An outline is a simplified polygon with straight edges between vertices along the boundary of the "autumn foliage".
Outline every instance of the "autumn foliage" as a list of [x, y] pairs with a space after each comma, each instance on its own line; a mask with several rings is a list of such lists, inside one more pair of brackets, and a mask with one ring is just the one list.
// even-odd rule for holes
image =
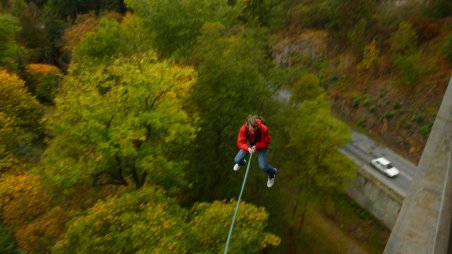
[[11, 229], [15, 232], [15, 239], [21, 249], [28, 253], [40, 253], [47, 252], [57, 238], [65, 229], [64, 225], [66, 220], [65, 211], [58, 207], [52, 207], [52, 203], [51, 199], [47, 194], [39, 177], [28, 174], [11, 175], [13, 174], [4, 174], [0, 179], [0, 213], [2, 221]]

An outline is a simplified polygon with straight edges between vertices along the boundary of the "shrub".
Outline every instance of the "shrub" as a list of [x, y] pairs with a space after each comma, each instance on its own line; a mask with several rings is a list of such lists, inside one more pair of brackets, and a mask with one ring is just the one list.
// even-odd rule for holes
[[393, 118], [395, 116], [396, 112], [397, 111], [388, 111], [384, 112], [384, 113], [383, 117], [389, 120]]
[[450, 64], [451, 62], [452, 64], [452, 34], [449, 34], [444, 44], [443, 45], [443, 51], [446, 57]]
[[352, 102], [352, 107], [354, 108], [358, 108], [361, 103], [362, 97], [358, 96], [354, 98]]
[[300, 79], [300, 80], [295, 83], [293, 90], [293, 95], [292, 99], [297, 101], [300, 100], [307, 100], [314, 99], [318, 96], [323, 93], [323, 89], [320, 86], [320, 80], [315, 74], [309, 73], [308, 74], [304, 74]]
[[363, 96], [362, 103], [363, 105], [367, 107], [368, 106], [371, 104], [372, 104], [372, 100], [369, 96], [365, 96], [364, 98]]
[[414, 84], [423, 80], [431, 71], [433, 67], [432, 67], [431, 63], [424, 59], [422, 51], [418, 50], [419, 51], [414, 51], [410, 54], [403, 55], [399, 54], [395, 55], [393, 59], [393, 64], [396, 71], [399, 75], [399, 81], [403, 84]]
[[390, 42], [390, 46], [391, 52], [396, 53], [404, 53], [404, 52], [412, 50], [415, 46], [417, 38], [417, 35], [411, 24], [408, 22], [404, 21], [399, 24], [398, 30], [394, 32], [391, 36]]
[[363, 58], [361, 62], [357, 65], [358, 70], [369, 70], [377, 64], [378, 59], [379, 55], [379, 51], [376, 45], [376, 43], [375, 38], [372, 42], [365, 46], [363, 54]]
[[431, 131], [432, 125], [433, 124], [427, 124], [423, 125], [420, 129], [421, 134], [426, 138], [428, 138], [429, 135]]

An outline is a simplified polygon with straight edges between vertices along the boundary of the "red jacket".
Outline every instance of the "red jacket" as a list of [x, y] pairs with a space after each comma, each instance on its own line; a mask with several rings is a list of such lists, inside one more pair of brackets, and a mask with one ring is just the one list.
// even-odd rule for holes
[[258, 124], [257, 129], [252, 136], [248, 131], [248, 129], [245, 124], [242, 125], [239, 132], [238, 136], [237, 143], [238, 148], [242, 150], [247, 151], [249, 147], [248, 142], [253, 143], [256, 147], [256, 149], [264, 149], [268, 147], [271, 141], [271, 137], [269, 134], [267, 126], [263, 124], [261, 120], [257, 119]]

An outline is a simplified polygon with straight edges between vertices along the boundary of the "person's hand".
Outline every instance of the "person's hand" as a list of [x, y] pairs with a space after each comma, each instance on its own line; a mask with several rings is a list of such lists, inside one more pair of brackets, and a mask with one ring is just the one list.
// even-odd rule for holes
[[255, 152], [256, 147], [254, 146], [248, 148], [248, 152], [252, 154]]

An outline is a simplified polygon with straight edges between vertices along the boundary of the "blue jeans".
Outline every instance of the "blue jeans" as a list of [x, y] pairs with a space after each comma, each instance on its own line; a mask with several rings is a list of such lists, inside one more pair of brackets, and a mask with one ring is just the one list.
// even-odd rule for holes
[[[274, 168], [267, 163], [267, 150], [269, 149], [259, 149], [261, 150], [257, 150], [258, 156], [258, 163], [261, 170], [267, 173], [269, 177], [273, 177], [277, 173], [276, 172], [275, 168]], [[245, 163], [244, 158], [250, 153], [247, 151], [239, 150], [239, 151], [235, 157], [234, 162], [240, 166], [243, 166]]]

